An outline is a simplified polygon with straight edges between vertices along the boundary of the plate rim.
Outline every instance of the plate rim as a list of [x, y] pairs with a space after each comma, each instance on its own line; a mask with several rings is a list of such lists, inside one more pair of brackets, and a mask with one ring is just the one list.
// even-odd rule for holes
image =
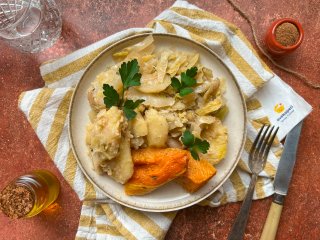
[[[194, 40], [177, 35], [168, 33], [158, 33], [148, 32], [146, 33], [142, 33], [136, 34], [132, 36], [126, 37], [114, 43], [107, 47], [100, 53], [88, 64], [76, 85], [73, 92], [71, 100], [69, 105], [68, 130], [68, 136], [70, 145], [73, 153], [76, 159], [78, 165], [83, 173], [89, 181], [107, 197], [120, 204], [134, 209], [142, 211], [155, 212], [165, 212], [174, 211], [186, 208], [196, 204], [200, 202], [215, 192], [223, 185], [233, 172], [240, 160], [241, 155], [243, 151], [245, 143], [245, 139], [247, 134], [246, 121], [247, 123], [247, 109], [246, 105], [245, 98], [237, 81], [235, 76], [228, 67], [223, 61], [215, 52], [205, 45]], [[244, 116], [243, 130], [241, 146], [237, 154], [237, 156], [232, 167], [228, 172], [223, 179], [217, 186], [200, 198], [182, 205], [165, 208], [158, 209], [145, 207], [141, 207], [130, 204], [116, 198], [105, 192], [102, 188], [98, 186], [92, 178], [91, 178], [82, 165], [81, 161], [80, 161], [76, 151], [74, 145], [71, 128], [72, 110], [76, 94], [79, 88], [80, 83], [83, 81], [84, 77], [94, 63], [100, 58], [107, 52], [111, 49], [127, 41], [132, 40], [136, 38], [145, 37], [150, 35], [155, 36], [162, 36], [182, 39], [190, 42], [193, 44], [195, 44], [209, 52], [214, 57], [224, 66], [232, 77], [232, 80], [235, 84], [240, 95], [243, 108]]]

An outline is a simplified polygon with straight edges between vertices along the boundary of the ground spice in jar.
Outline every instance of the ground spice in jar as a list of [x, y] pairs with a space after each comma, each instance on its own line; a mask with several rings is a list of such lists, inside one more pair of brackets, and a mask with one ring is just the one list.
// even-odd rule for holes
[[16, 185], [12, 184], [6, 187], [0, 194], [0, 207], [1, 211], [9, 217], [15, 219], [20, 218], [25, 216], [32, 210], [34, 203], [34, 198], [32, 192], [26, 187], [22, 185]]
[[300, 34], [298, 29], [294, 24], [287, 22], [280, 24], [275, 30], [275, 38], [277, 42], [284, 46], [291, 46], [298, 42]]

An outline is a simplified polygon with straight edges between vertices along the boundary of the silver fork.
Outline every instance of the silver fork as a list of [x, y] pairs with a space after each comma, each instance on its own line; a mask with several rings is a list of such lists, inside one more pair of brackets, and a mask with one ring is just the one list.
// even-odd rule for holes
[[239, 240], [243, 239], [243, 237], [247, 223], [251, 206], [253, 195], [254, 190], [259, 173], [264, 169], [269, 151], [278, 131], [278, 127], [274, 132], [274, 126], [270, 127], [270, 126], [263, 125], [258, 134], [250, 150], [249, 157], [249, 166], [252, 173], [251, 181], [247, 192], [239, 213], [233, 225], [230, 233], [227, 240]]

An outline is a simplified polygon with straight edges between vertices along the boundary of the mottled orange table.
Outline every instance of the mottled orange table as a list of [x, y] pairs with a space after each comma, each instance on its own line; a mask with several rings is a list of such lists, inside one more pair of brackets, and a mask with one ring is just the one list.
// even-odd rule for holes
[[[4, 187], [11, 178], [30, 170], [40, 168], [49, 169], [59, 176], [62, 186], [61, 194], [58, 200], [60, 208], [54, 213], [48, 213], [26, 220], [11, 220], [0, 214], [0, 239], [39, 240], [74, 239], [79, 219], [81, 204], [76, 195], [60, 175], [23, 115], [17, 108], [17, 100], [20, 92], [40, 87], [44, 84], [39, 73], [39, 66], [41, 62], [64, 55], [126, 28], [144, 26], [162, 11], [171, 5], [174, 1], [151, 0], [107, 1], [77, 1], [57, 0], [63, 14], [63, 30], [61, 38], [53, 47], [39, 54], [23, 54], [9, 47], [0, 40], [0, 163], [0, 188]], [[296, 78], [279, 70], [267, 61], [270, 67], [313, 106], [314, 110], [305, 121], [298, 152], [297, 161], [292, 181], [282, 214], [277, 239], [284, 240], [316, 240], [320, 238], [320, 91], [307, 87]], [[263, 44], [263, 39], [267, 26], [275, 19], [282, 17], [293, 17], [301, 22], [305, 31], [305, 39], [301, 47], [290, 56], [277, 60], [282, 64], [303, 73], [312, 81], [319, 84], [320, 68], [319, 54], [320, 50], [320, 0], [303, 1], [299, 0], [238, 0], [236, 1], [251, 19], [257, 32], [259, 41]], [[202, 207], [196, 206], [180, 211], [165, 239], [225, 239], [241, 204], [236, 203], [216, 208]], [[248, 23], [224, 0], [197, 0], [191, 2], [204, 9], [235, 23], [247, 36], [252, 43], [253, 39]], [[254, 202], [246, 233], [245, 239], [259, 239], [260, 234], [271, 202], [271, 198]]]

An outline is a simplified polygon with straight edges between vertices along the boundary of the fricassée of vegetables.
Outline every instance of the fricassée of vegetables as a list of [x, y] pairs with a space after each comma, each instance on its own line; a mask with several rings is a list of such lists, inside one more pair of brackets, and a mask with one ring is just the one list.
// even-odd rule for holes
[[151, 34], [141, 42], [113, 54], [115, 64], [99, 74], [88, 89], [88, 100], [92, 109], [89, 114], [90, 122], [87, 127], [86, 143], [89, 149], [89, 155], [92, 160], [94, 170], [101, 174], [107, 174], [118, 182], [125, 185], [125, 190], [128, 195], [141, 195], [150, 192], [169, 181], [176, 179], [186, 190], [193, 192], [197, 190], [207, 182], [216, 172], [213, 166], [217, 164], [225, 157], [227, 149], [227, 130], [222, 121], [228, 110], [223, 95], [225, 91], [225, 84], [224, 80], [214, 75], [212, 71], [201, 64], [199, 54], [168, 49], [156, 48]]

